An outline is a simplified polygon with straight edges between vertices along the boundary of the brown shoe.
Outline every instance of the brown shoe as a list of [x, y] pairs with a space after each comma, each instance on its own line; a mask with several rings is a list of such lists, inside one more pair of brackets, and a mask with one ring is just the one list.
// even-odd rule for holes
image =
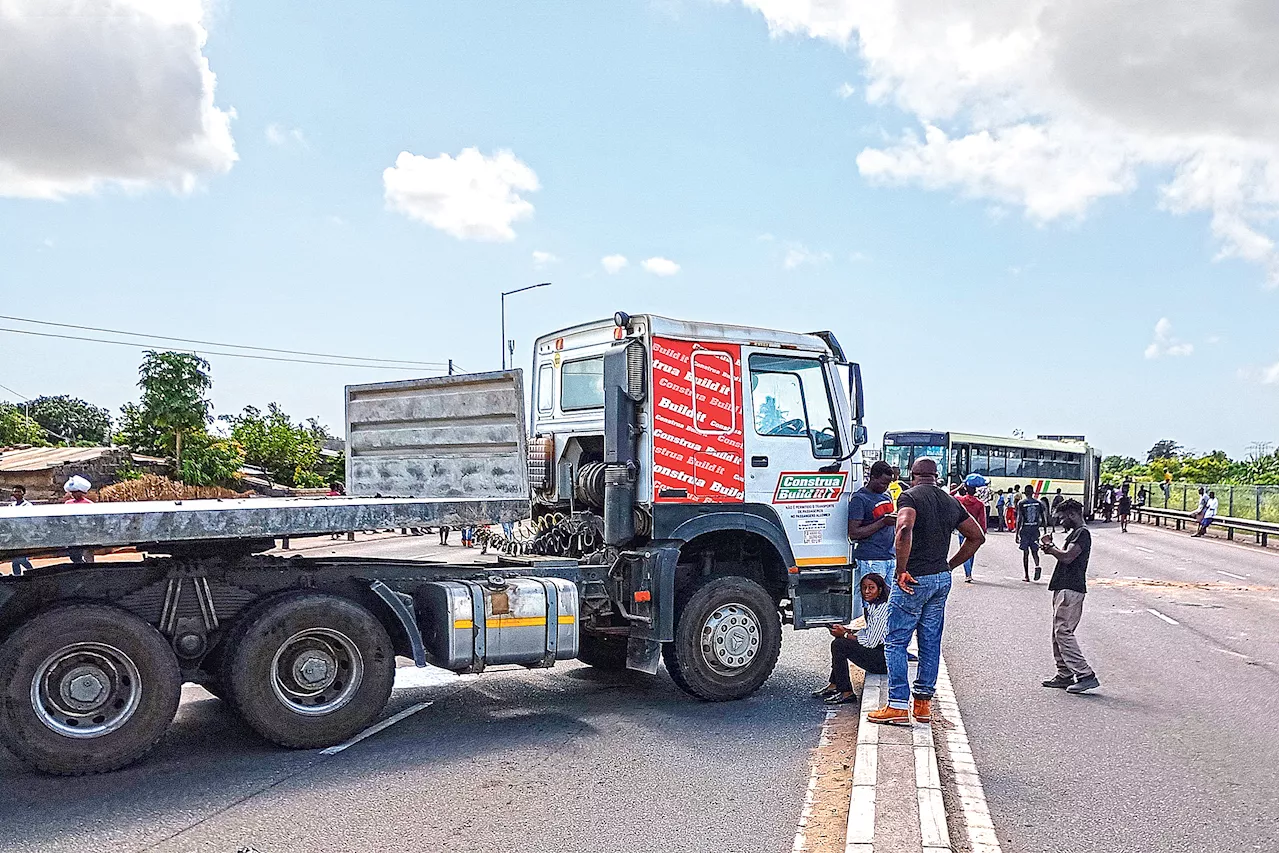
[[915, 697], [913, 700], [912, 714], [917, 722], [926, 723], [931, 722], [931, 698], [925, 698]]
[[877, 710], [867, 713], [867, 719], [874, 723], [901, 725], [909, 725], [910, 721], [910, 717], [907, 709], [899, 709], [886, 706]]

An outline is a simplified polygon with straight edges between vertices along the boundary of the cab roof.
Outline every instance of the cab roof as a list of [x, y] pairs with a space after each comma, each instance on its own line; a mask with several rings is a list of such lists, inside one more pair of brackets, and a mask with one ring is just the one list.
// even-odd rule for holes
[[[706, 341], [722, 341], [769, 346], [780, 346], [837, 355], [824, 339], [817, 334], [807, 334], [757, 327], [679, 320], [652, 314], [630, 315], [633, 323], [640, 322], [647, 326], [649, 334], [676, 339]], [[614, 327], [614, 320], [611, 318], [573, 326], [538, 338], [539, 342], [590, 330]]]

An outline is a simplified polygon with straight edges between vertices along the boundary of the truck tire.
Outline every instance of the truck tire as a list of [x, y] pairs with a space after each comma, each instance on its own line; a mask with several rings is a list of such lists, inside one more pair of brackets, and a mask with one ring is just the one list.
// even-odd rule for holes
[[244, 619], [226, 651], [224, 686], [230, 685], [230, 702], [245, 722], [267, 740], [288, 748], [320, 748], [340, 743], [367, 726], [385, 706], [393, 686], [395, 667], [394, 649], [387, 631], [365, 608], [343, 597], [320, 593], [303, 593], [279, 598]]
[[44, 772], [61, 775], [81, 775], [115, 770], [137, 761], [157, 744], [175, 716], [181, 696], [181, 674], [170, 644], [149, 624], [124, 610], [105, 605], [81, 604], [58, 607], [37, 616], [19, 627], [0, 648], [0, 739], [16, 756]]
[[627, 651], [627, 637], [620, 637], [588, 634], [584, 632], [579, 636], [579, 660], [595, 668], [605, 671], [620, 671], [626, 669]]
[[729, 701], [750, 695], [766, 680], [775, 667], [781, 648], [781, 625], [776, 603], [760, 585], [749, 579], [731, 576], [709, 578], [688, 592], [678, 604], [673, 642], [663, 645], [663, 660], [674, 682], [684, 691], [704, 701]]

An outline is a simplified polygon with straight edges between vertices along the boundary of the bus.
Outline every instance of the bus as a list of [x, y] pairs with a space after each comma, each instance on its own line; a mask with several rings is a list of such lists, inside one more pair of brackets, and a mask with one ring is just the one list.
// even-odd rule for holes
[[1063, 496], [1081, 500], [1086, 516], [1092, 517], [1100, 473], [1099, 461], [1094, 451], [1081, 436], [1038, 437], [1034, 439], [1014, 438], [952, 432], [924, 431], [885, 432], [883, 439], [883, 459], [900, 470], [905, 481], [913, 463], [920, 458], [931, 458], [938, 464], [940, 483], [961, 483], [968, 474], [980, 474], [986, 478], [991, 489], [1004, 490], [1032, 485], [1037, 496], [1045, 495], [1050, 498], [1061, 488]]

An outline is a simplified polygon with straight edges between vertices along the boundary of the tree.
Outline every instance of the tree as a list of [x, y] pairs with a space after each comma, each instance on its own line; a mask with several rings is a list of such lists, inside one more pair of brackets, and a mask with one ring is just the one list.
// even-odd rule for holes
[[1183, 447], [1175, 441], [1168, 439], [1163, 439], [1156, 442], [1148, 452], [1147, 457], [1147, 463], [1153, 462], [1158, 459], [1174, 459], [1178, 458], [1183, 450]]
[[189, 485], [202, 486], [222, 485], [237, 478], [239, 470], [245, 459], [243, 450], [235, 440], [212, 435], [202, 429], [187, 434], [182, 462], [178, 472], [180, 481]]
[[0, 402], [0, 447], [19, 445], [44, 446], [48, 444], [44, 431], [33, 419], [28, 417], [24, 407], [7, 402]]
[[210, 364], [204, 359], [190, 353], [146, 351], [139, 372], [140, 378], [138, 384], [143, 392], [138, 406], [125, 405], [122, 409], [123, 432], [135, 431], [129, 436], [145, 443], [133, 446], [173, 455], [177, 471], [182, 471], [182, 443], [184, 434], [198, 431], [204, 433], [210, 420], [211, 403], [205, 396], [212, 383], [209, 374]]
[[1136, 467], [1140, 464], [1136, 458], [1126, 456], [1112, 455], [1104, 458], [1102, 463], [1101, 470], [1104, 475], [1121, 474], [1132, 468]]
[[49, 433], [51, 438], [70, 445], [86, 444], [97, 445], [109, 441], [111, 422], [108, 410], [90, 404], [81, 399], [65, 395], [53, 396], [43, 396], [29, 402], [30, 417]]
[[244, 449], [245, 462], [263, 469], [272, 481], [291, 486], [316, 487], [325, 485], [328, 466], [322, 458], [320, 450], [325, 439], [330, 437], [327, 430], [313, 418], [305, 424], [295, 422], [275, 403], [270, 403], [265, 414], [255, 407], [246, 407], [239, 415], [222, 417], [230, 426], [231, 438]]

